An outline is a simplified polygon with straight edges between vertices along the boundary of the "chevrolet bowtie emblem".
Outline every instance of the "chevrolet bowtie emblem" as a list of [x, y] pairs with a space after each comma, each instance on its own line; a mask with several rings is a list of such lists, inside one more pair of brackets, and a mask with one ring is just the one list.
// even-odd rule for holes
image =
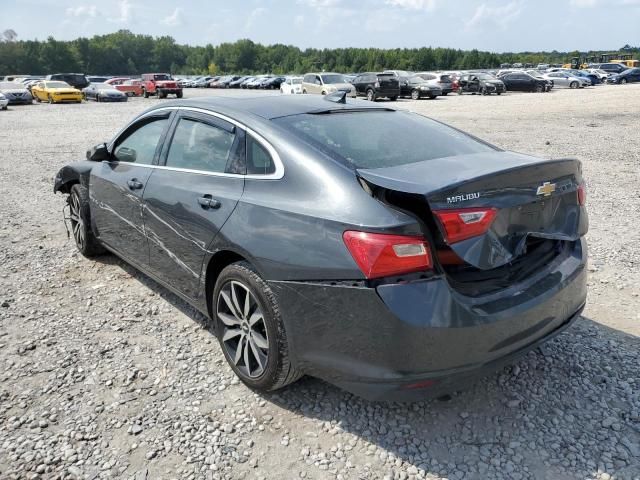
[[556, 183], [544, 182], [543, 185], [537, 187], [537, 195], [550, 196], [556, 189]]

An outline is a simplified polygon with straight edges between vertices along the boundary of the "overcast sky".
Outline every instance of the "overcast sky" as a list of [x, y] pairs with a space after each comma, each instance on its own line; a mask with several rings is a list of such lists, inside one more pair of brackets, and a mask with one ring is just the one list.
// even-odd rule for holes
[[580, 50], [598, 49], [615, 50], [626, 44], [640, 45], [640, 0], [318, 0], [101, 0], [0, 0], [0, 31], [10, 28], [16, 30], [19, 39], [44, 39], [51, 35], [59, 40], [108, 33], [121, 29], [153, 35], [171, 35], [180, 43], [196, 45], [214, 44], [246, 38], [265, 44], [282, 43], [305, 47], [379, 47], [383, 48], [428, 46], [497, 51]]

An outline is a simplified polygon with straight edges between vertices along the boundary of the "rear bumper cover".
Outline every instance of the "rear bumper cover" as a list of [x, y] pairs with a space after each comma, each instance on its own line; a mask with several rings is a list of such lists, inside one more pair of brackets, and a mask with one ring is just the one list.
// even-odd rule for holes
[[[454, 391], [509, 362], [557, 334], [571, 324], [581, 311], [586, 301], [586, 242], [581, 238], [569, 254], [551, 262], [546, 269], [513, 287], [497, 293], [474, 298], [463, 296], [454, 291], [442, 277], [416, 282], [381, 285], [374, 289], [359, 285], [293, 282], [270, 282], [278, 297], [294, 359], [306, 373], [326, 380], [358, 395], [374, 400], [416, 400]], [[426, 382], [423, 389], [415, 386]]]

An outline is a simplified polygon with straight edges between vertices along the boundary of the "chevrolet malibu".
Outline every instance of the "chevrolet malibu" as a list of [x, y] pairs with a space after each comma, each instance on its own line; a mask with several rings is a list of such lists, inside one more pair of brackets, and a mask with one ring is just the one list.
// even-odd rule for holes
[[88, 150], [87, 160], [71, 163], [56, 173], [54, 191], [68, 195], [67, 220], [78, 250], [88, 258], [110, 250], [207, 315], [229, 365], [245, 384], [261, 392], [278, 389], [308, 373], [369, 399], [412, 400], [449, 393], [508, 363], [566, 329], [579, 315], [586, 301], [587, 219], [581, 164], [575, 159], [545, 160], [503, 150], [427, 117], [357, 100], [347, 100], [343, 91], [331, 95], [179, 100], [154, 107], [132, 120], [112, 140]]

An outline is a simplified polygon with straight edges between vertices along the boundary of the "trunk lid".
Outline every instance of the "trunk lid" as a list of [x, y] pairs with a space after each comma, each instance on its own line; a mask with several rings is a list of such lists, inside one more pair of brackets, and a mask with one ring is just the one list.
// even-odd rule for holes
[[[390, 190], [423, 196], [432, 212], [464, 209], [495, 208], [495, 216], [485, 233], [448, 245], [466, 263], [482, 270], [494, 269], [508, 263], [526, 253], [528, 237], [557, 240], [574, 241], [586, 234], [588, 227], [586, 210], [578, 201], [578, 187], [583, 183], [580, 162], [574, 159], [546, 160], [510, 152], [497, 152], [447, 157], [393, 167], [358, 170], [358, 175], [371, 184]], [[444, 226], [434, 213], [434, 220], [443, 238], [447, 238]]]

